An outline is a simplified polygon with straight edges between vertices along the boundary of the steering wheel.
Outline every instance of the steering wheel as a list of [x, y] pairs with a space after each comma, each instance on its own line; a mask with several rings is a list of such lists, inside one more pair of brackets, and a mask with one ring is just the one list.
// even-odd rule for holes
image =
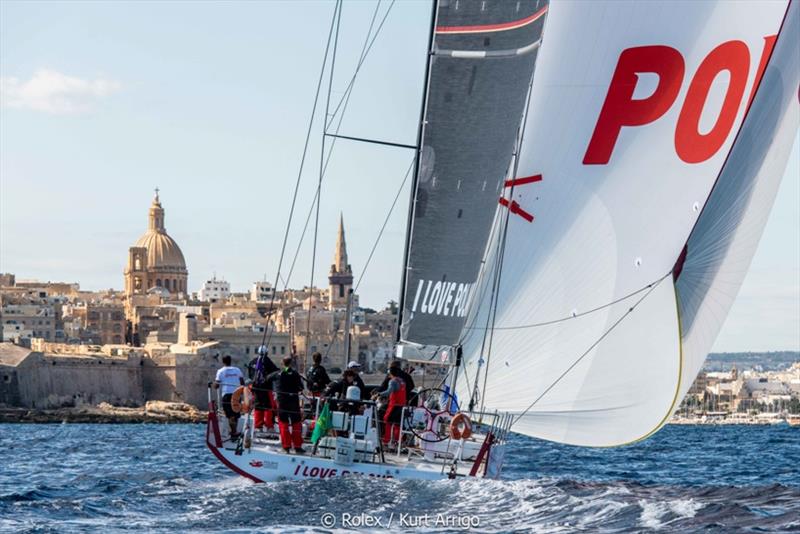
[[[419, 391], [418, 398], [422, 401], [420, 406], [414, 408], [421, 408], [425, 411], [427, 421], [425, 429], [420, 434], [413, 424], [413, 414], [410, 429], [412, 434], [423, 442], [436, 443], [449, 439], [449, 433], [439, 431], [438, 425], [434, 428], [435, 423], [439, 417], [445, 415], [450, 416], [449, 409], [444, 409], [438, 410], [434, 408], [427, 406], [427, 400], [435, 400], [438, 407], [441, 398], [445, 398], [445, 405], [451, 400], [455, 402], [454, 398], [450, 393], [439, 388], [426, 388]], [[431, 433], [437, 437], [431, 438]]]

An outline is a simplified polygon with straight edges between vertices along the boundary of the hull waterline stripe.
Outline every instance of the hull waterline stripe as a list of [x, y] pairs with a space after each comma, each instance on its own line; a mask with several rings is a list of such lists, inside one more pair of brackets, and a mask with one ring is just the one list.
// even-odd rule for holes
[[544, 6], [542, 9], [530, 16], [522, 19], [505, 23], [478, 25], [456, 26], [436, 26], [436, 34], [455, 34], [478, 33], [484, 33], [506, 31], [520, 28], [528, 25], [534, 22], [543, 16], [548, 10], [548, 6]]
[[225, 465], [230, 469], [236, 473], [240, 475], [250, 479], [257, 483], [263, 483], [264, 481], [250, 474], [238, 467], [227, 459], [219, 450], [207, 441], [206, 445], [217, 458]]

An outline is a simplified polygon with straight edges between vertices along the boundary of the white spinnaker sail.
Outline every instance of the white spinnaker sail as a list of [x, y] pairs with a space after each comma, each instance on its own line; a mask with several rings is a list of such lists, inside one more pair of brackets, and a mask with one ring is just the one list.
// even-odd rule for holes
[[[481, 350], [491, 289], [469, 321], [464, 334], [465, 364], [458, 383], [459, 398], [469, 398], [478, 373], [478, 406], [518, 413], [514, 430], [550, 440], [586, 446], [620, 445], [648, 436], [667, 420], [692, 382], [714, 340], [749, 265], [775, 195], [798, 126], [798, 6], [781, 2], [570, 2], [552, 4], [538, 61], [516, 179], [541, 174], [541, 180], [514, 186], [512, 201], [536, 218], [532, 222], [510, 213], [491, 349]], [[485, 271], [481, 283], [490, 285], [494, 273]], [[672, 271], [679, 262], [677, 282]]]

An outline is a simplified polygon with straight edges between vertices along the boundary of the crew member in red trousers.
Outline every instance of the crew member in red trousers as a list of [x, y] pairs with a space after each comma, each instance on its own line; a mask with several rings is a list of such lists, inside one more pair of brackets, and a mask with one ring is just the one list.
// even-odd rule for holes
[[254, 425], [257, 430], [267, 429], [272, 430], [274, 426], [274, 417], [275, 401], [273, 395], [273, 387], [272, 382], [267, 378], [280, 369], [268, 358], [266, 346], [259, 347], [259, 356], [252, 361], [249, 366], [252, 370], [251, 378], [253, 380], [251, 388], [255, 396], [254, 417]]
[[302, 412], [300, 402], [300, 395], [304, 389], [300, 375], [292, 367], [293, 359], [290, 355], [282, 359], [283, 369], [272, 374], [269, 378], [274, 385], [278, 406], [278, 417], [281, 445], [288, 454], [293, 446], [295, 453], [301, 454], [305, 452], [302, 446]]
[[384, 433], [382, 437], [383, 444], [387, 444], [391, 441], [395, 443], [399, 442], [400, 438], [400, 426], [402, 415], [402, 410], [406, 403], [406, 386], [397, 368], [391, 366], [388, 371], [390, 379], [387, 386], [386, 390], [376, 393], [375, 396], [382, 398], [388, 398], [388, 406], [383, 419], [384, 423]]

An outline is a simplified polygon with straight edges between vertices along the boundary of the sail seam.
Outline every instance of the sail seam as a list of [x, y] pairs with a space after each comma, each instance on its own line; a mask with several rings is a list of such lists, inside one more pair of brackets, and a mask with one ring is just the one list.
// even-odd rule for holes
[[[671, 274], [671, 272], [666, 275], [635, 291], [608, 303], [586, 311], [558, 319], [542, 322], [523, 325], [493, 327], [496, 330], [514, 330], [548, 326], [562, 322], [592, 314], [615, 305], [651, 288], [658, 283]], [[468, 329], [479, 330], [481, 327], [472, 326]]]
[[660, 284], [665, 279], [672, 273], [670, 271], [653, 284], [647, 292], [638, 300], [593, 343], [589, 347], [583, 354], [579, 357], [560, 375], [526, 408], [520, 414], [516, 416], [512, 423], [512, 426], [518, 422], [529, 410], [550, 391], [596, 347], [632, 313]]

